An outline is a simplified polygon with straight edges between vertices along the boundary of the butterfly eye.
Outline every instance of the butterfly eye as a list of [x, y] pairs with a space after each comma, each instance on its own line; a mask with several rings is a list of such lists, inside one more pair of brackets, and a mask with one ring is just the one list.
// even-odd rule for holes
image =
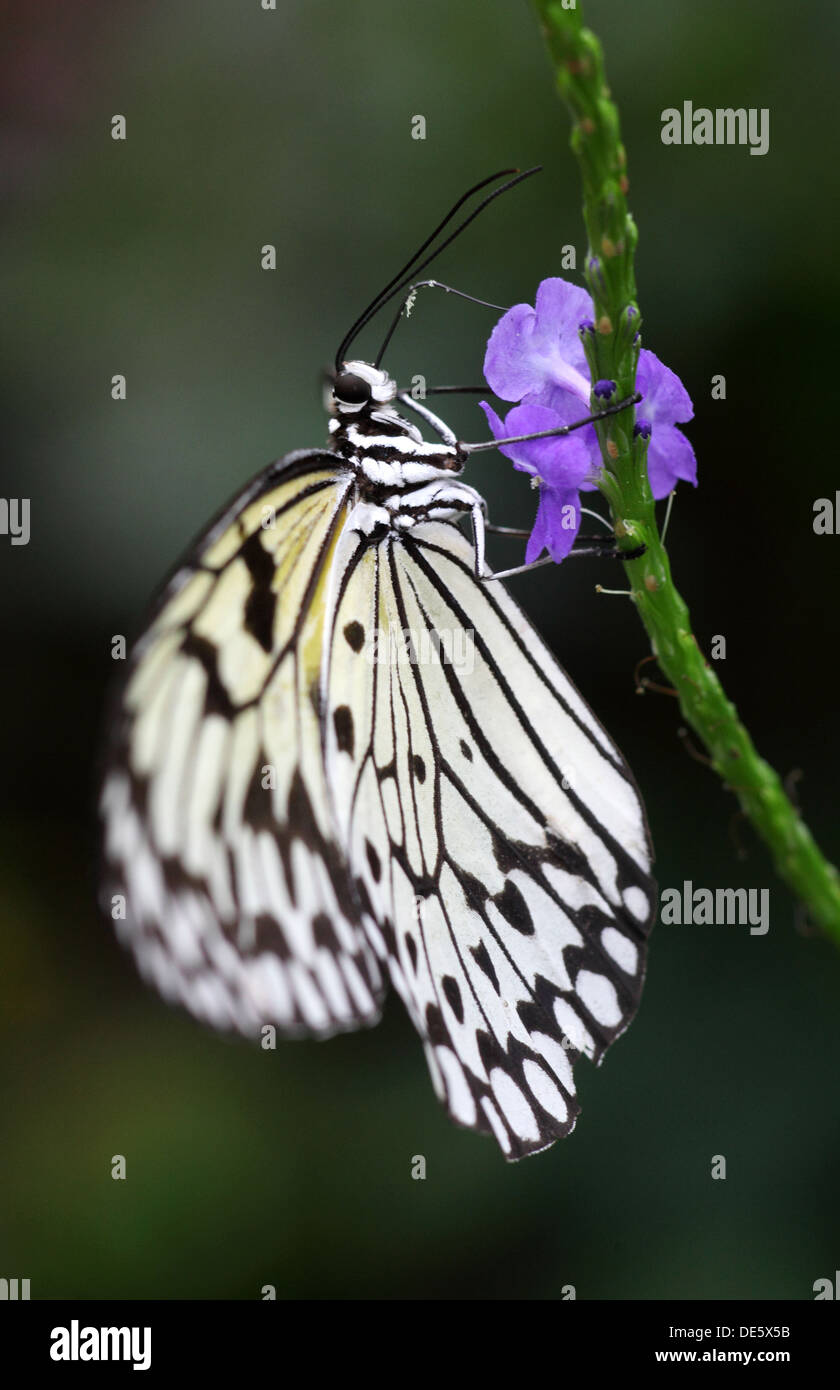
[[336, 376], [333, 387], [335, 398], [343, 404], [361, 406], [371, 399], [371, 385], [361, 377], [353, 373], [347, 372], [341, 372]]

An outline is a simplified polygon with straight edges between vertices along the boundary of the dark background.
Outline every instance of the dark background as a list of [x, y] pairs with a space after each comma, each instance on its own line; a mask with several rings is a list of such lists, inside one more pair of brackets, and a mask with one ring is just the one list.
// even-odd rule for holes
[[[300, 0], [264, 13], [256, 0], [131, 5], [47, 3], [0, 8], [4, 116], [0, 168], [7, 209], [2, 235], [4, 496], [32, 498], [30, 545], [0, 544], [3, 613], [0, 1054], [6, 1135], [0, 1157], [0, 1275], [31, 1278], [32, 1297], [256, 1297], [267, 1282], [283, 1297], [555, 1298], [571, 1282], [580, 1298], [811, 1297], [813, 1282], [838, 1268], [838, 950], [796, 929], [794, 906], [728, 792], [680, 747], [675, 701], [634, 692], [633, 669], [648, 647], [632, 608], [593, 589], [622, 582], [620, 571], [586, 561], [515, 581], [515, 592], [628, 757], [647, 799], [660, 884], [771, 888], [771, 931], [763, 938], [737, 926], [658, 926], [639, 1017], [599, 1072], [580, 1066], [583, 1115], [571, 1139], [511, 1167], [489, 1141], [452, 1127], [434, 1097], [419, 1044], [397, 1001], [375, 1031], [265, 1052], [212, 1035], [147, 992], [94, 910], [93, 775], [113, 633], [135, 634], [150, 590], [217, 506], [271, 458], [325, 438], [317, 377], [349, 323], [466, 186], [500, 166], [541, 162], [546, 172], [494, 206], [435, 268], [451, 284], [503, 304], [530, 299], [568, 242], [584, 253], [578, 176], [536, 25], [527, 4]], [[591, 0], [585, 16], [603, 39], [628, 151], [645, 340], [684, 380], [695, 402], [700, 489], [679, 488], [669, 539], [676, 580], [690, 604], [699, 641], [727, 637], [722, 677], [760, 748], [783, 775], [798, 767], [804, 812], [826, 852], [837, 857], [836, 538], [813, 535], [812, 502], [840, 485], [836, 458], [838, 10], [829, 2]], [[441, 380], [478, 380], [492, 312], [428, 291], [392, 346], [391, 371]], [[697, 105], [770, 107], [770, 152], [661, 145], [660, 111], [689, 98]], [[534, 495], [499, 455], [471, 467], [497, 521], [528, 524]], [[468, 399], [447, 412], [462, 437], [484, 437], [483, 418]], [[259, 270], [260, 246], [277, 245], [277, 272]], [[128, 141], [110, 140], [114, 112], [127, 115]], [[110, 400], [110, 378], [127, 374], [127, 401]], [[727, 401], [711, 401], [710, 377], [726, 375]], [[427, 1181], [410, 1180], [413, 1154], [427, 1156]], [[127, 1181], [109, 1177], [115, 1153], [127, 1156]], [[409, 138], [415, 113], [428, 119], [426, 141]], [[726, 1181], [709, 1176], [715, 1154], [727, 1157]], [[495, 559], [516, 564], [515, 542]]]

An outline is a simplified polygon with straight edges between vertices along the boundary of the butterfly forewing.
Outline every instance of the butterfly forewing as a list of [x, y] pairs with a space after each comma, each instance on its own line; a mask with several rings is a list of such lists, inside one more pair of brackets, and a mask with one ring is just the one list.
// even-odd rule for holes
[[176, 571], [132, 657], [117, 698], [101, 801], [104, 825], [105, 905], [144, 973], [165, 995], [215, 1025], [254, 1034], [267, 1023], [290, 1033], [324, 1034], [377, 1019], [383, 983], [335, 835], [321, 752], [319, 689], [327, 590], [333, 575], [333, 553], [347, 519], [349, 487], [329, 455], [314, 453], [271, 468], [226, 510]]

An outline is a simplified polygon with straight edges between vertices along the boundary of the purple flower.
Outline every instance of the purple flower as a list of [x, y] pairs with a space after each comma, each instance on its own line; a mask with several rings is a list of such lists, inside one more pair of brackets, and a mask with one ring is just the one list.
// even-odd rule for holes
[[[502, 422], [488, 406], [482, 404], [496, 438], [569, 424], [589, 413], [591, 385], [580, 330], [591, 328], [594, 312], [591, 298], [584, 290], [559, 278], [543, 280], [537, 291], [535, 307], [520, 303], [507, 311], [495, 327], [488, 343], [484, 367], [487, 383], [500, 399], [522, 403]], [[560, 524], [574, 505], [579, 520], [579, 490], [594, 487], [603, 465], [594, 428], [587, 425], [571, 435], [506, 447], [502, 450], [519, 469], [540, 478], [540, 505], [526, 554], [528, 561], [547, 549], [555, 560], [565, 557], [578, 530]], [[696, 462], [692, 446], [676, 425], [693, 417], [691, 400], [678, 378], [650, 350], [640, 350], [636, 387], [642, 395], [641, 412], [635, 431], [648, 439], [648, 474], [654, 498], [666, 497], [680, 479], [696, 484]], [[614, 382], [598, 381], [594, 391], [608, 397]], [[539, 417], [541, 424], [528, 423]]]

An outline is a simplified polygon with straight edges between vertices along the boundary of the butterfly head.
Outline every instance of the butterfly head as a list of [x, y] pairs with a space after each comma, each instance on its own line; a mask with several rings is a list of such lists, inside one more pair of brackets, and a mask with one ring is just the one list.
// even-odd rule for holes
[[387, 405], [395, 399], [397, 392], [396, 382], [383, 370], [360, 360], [351, 360], [344, 363], [333, 379], [330, 405], [340, 416], [353, 416], [364, 412], [367, 408]]

